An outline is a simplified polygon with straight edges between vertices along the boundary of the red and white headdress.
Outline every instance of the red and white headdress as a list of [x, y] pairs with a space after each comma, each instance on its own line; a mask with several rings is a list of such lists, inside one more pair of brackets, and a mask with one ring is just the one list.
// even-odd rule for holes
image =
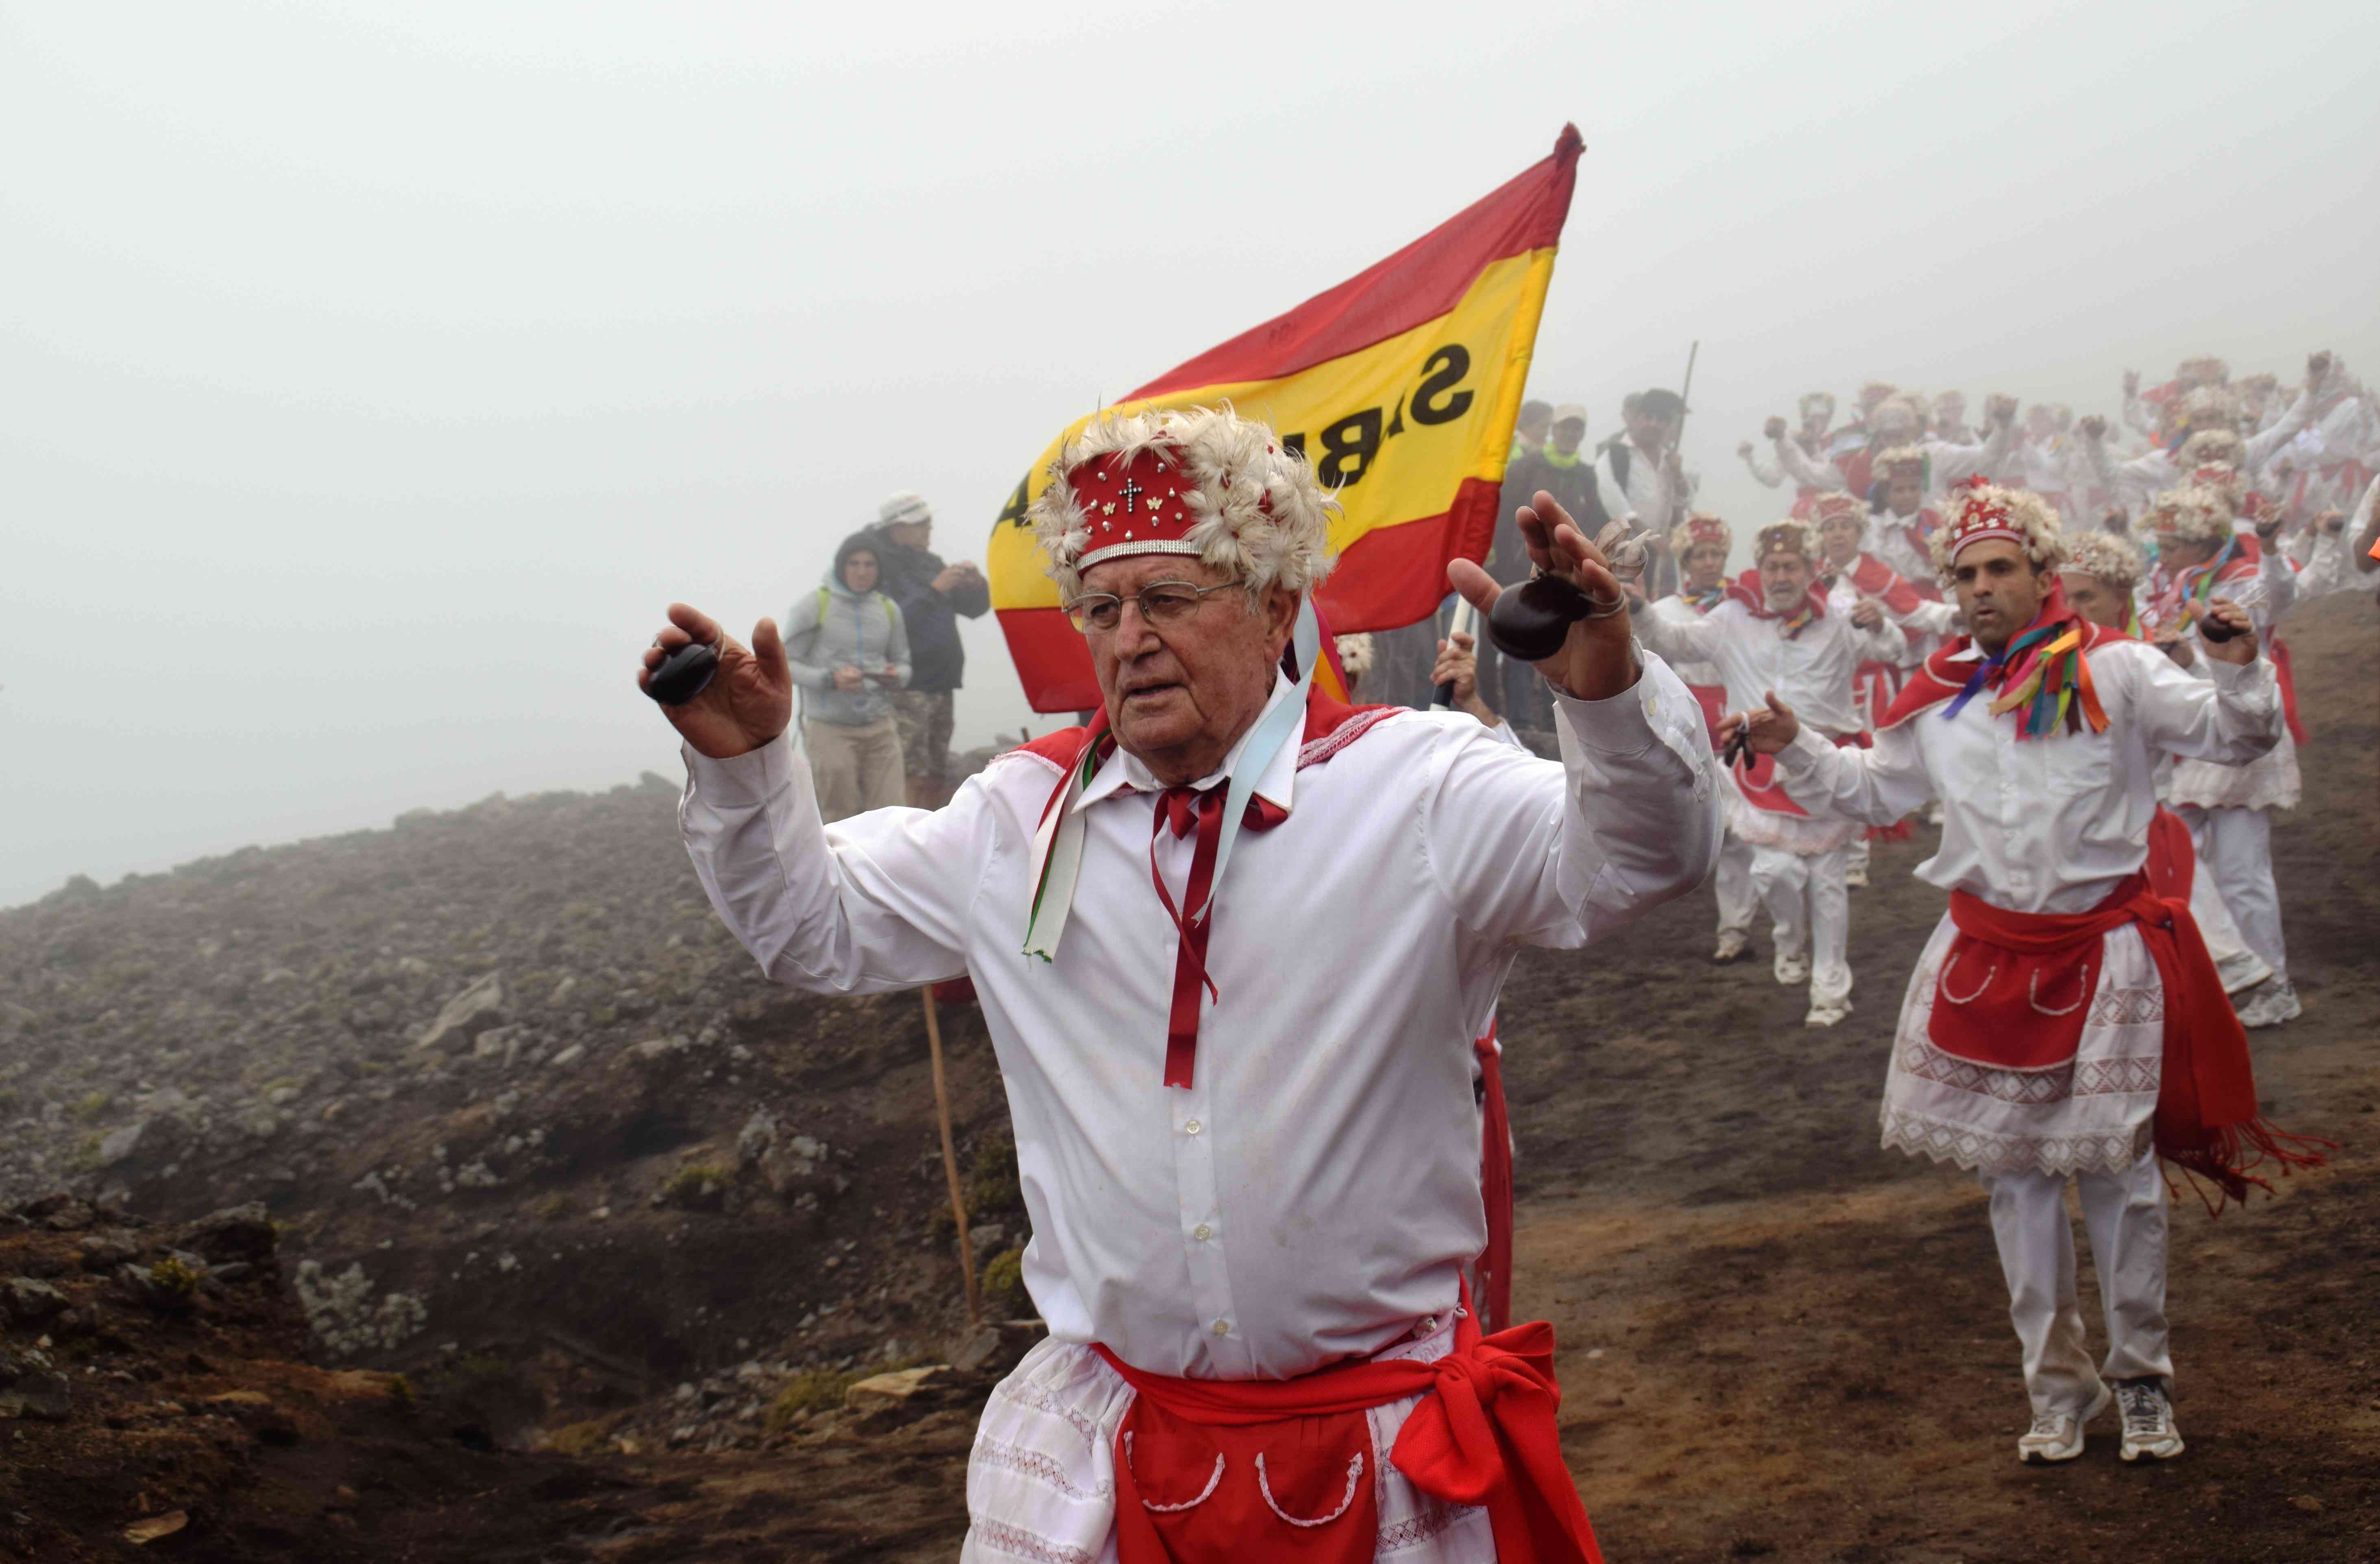
[[1671, 551], [1682, 561], [1696, 547], [1716, 546], [1724, 553], [1732, 549], [1732, 531], [1721, 517], [1708, 512], [1692, 512], [1671, 530], [1670, 537]]
[[2229, 538], [2232, 530], [2229, 508], [2219, 492], [2202, 485], [2187, 484], [2158, 493], [2135, 525], [2135, 530], [2144, 542], [2216, 541]]
[[1802, 417], [1806, 418], [1815, 413], [1821, 413], [1830, 419], [1836, 410], [1836, 399], [1831, 394], [1824, 391], [1813, 391], [1803, 394], [1798, 400], [1798, 409]]
[[1927, 466], [1927, 456], [1922, 445], [1905, 444], [1884, 449], [1872, 460], [1871, 470], [1875, 477], [1886, 479], [1905, 474], [1915, 477], [1924, 481]]
[[2201, 384], [2188, 391], [2176, 406], [2172, 419], [2177, 425], [2194, 431], [2211, 428], [2236, 430], [2239, 416], [2236, 397], [2225, 387], [2216, 384]]
[[1755, 566], [1772, 552], [1783, 552], [1796, 553], [1814, 566], [1823, 558], [1816, 525], [1797, 518], [1788, 517], [1761, 527], [1755, 535], [1754, 562]]
[[2230, 463], [2216, 461], [2192, 467], [2186, 479], [2186, 485], [2208, 490], [2221, 500], [2228, 519], [2236, 517], [2241, 510], [2247, 492], [2246, 484], [2237, 467]]
[[2062, 568], [2093, 576], [2118, 593], [2130, 593], [2146, 571], [2142, 552], [2128, 540], [2101, 530], [2074, 536], [2065, 540], [2067, 557]]
[[1991, 539], [2016, 542], [2037, 567], [2054, 568], [2065, 555], [2058, 513], [2034, 492], [1989, 484], [1978, 477], [1953, 486], [1946, 498], [1943, 522], [1928, 541], [1937, 573], [1947, 585], [1955, 560], [1967, 546]]
[[1064, 444], [1047, 470], [1047, 485], [1028, 510], [1062, 599], [1079, 594], [1082, 572], [1106, 560], [1156, 552], [1191, 557], [1246, 582], [1253, 594], [1279, 586], [1304, 595], [1327, 576], [1334, 561], [1329, 548], [1329, 520], [1337, 504], [1324, 493], [1302, 455], [1282, 445], [1269, 428], [1221, 406], [1102, 416]]

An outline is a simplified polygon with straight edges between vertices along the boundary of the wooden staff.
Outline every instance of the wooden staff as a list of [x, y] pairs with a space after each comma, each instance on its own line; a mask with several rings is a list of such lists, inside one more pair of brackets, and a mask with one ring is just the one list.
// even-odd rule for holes
[[932, 1081], [940, 1131], [942, 1157], [955, 1226], [958, 1253], [963, 1274], [969, 1324], [980, 1323], [980, 1303], [955, 1152], [936, 1005], [930, 985], [920, 989], [929, 1037]]

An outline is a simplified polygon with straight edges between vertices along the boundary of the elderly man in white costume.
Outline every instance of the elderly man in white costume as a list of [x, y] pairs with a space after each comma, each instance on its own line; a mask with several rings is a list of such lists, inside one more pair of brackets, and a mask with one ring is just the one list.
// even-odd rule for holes
[[[1299, 1541], [1301, 1558], [1595, 1558], [1554, 1425], [1549, 1331], [1540, 1324], [1481, 1339], [1457, 1279], [1485, 1243], [1472, 1045], [1520, 944], [1575, 949], [1700, 884], [1718, 850], [1718, 787], [1699, 707], [1664, 663], [1638, 655], [1609, 564], [1545, 493], [1519, 514], [1531, 557], [1602, 604], [1547, 661], [1563, 759], [1538, 760], [1463, 714], [1340, 707], [1314, 692], [1311, 593], [1328, 570], [1327, 501], [1303, 455], [1230, 411], [1195, 409], [1102, 418], [1064, 445], [1031, 513], [1104, 697], [1093, 721], [1000, 758], [938, 810], [883, 808], [822, 829], [808, 772], [785, 740], [788, 680], [773, 624], [762, 620], [747, 650], [696, 610], [675, 604], [645, 664], [692, 640], [718, 643], [723, 661], [709, 689], [668, 714], [686, 743], [683, 834], [711, 903], [771, 979], [820, 993], [873, 993], [971, 976], [1007, 1089], [1031, 1231], [1023, 1279], [1051, 1333], [992, 1394], [970, 1460], [968, 1559], [1155, 1560]], [[1499, 592], [1482, 569], [1456, 561], [1450, 583], [1483, 609]]]
[[[1952, 494], [1935, 555], [1973, 633], [1929, 657], [1864, 751], [1828, 746], [1779, 700], [1728, 721], [1757, 753], [1776, 755], [1785, 790], [1815, 812], [1882, 823], [1937, 795], [1947, 805], [1940, 847], [1915, 873], [1950, 891], [1950, 907], [1918, 961], [1899, 1022], [1881, 1115], [1884, 1145], [1976, 1170], [1985, 1186], [2034, 1417], [2017, 1452], [2028, 1463], [2070, 1461], [2082, 1451], [2084, 1424], [2119, 1400], [2125, 1461], [2179, 1456], [2165, 1306], [2168, 1202], [2159, 1155], [2242, 1197], [2260, 1157], [2287, 1165], [2313, 1159], [2260, 1121], [2245, 1040], [2185, 903], [2153, 891], [2144, 871], [2158, 758], [2168, 751], [2239, 763], [2271, 747], [2282, 726], [2277, 687], [2246, 612], [2218, 598], [2191, 610], [2232, 633], [2207, 647], [2211, 678], [2192, 678], [2146, 644], [2096, 625], [2072, 610], [2057, 572], [2064, 552], [2056, 516], [2034, 495], [1975, 482]], [[2095, 1369], [2084, 1347], [2065, 1191], [2077, 1182], [2110, 1337], [2107, 1359]]]
[[[1637, 616], [1638, 630], [1647, 647], [1676, 661], [1706, 663], [1718, 673], [1731, 710], [1757, 704], [1768, 691], [1788, 691], [1830, 736], [1854, 743], [1863, 724], [1854, 704], [1853, 675], [1862, 661], [1890, 660], [1906, 642], [1873, 604], [1848, 615], [1830, 612], [1816, 576], [1824, 555], [1813, 525], [1790, 518], [1761, 527], [1755, 536], [1755, 566], [1728, 588], [1727, 600], [1696, 619], [1653, 612]], [[1768, 786], [1767, 765], [1730, 772], [1730, 830], [1753, 846], [1752, 883], [1774, 922], [1773, 976], [1784, 987], [1809, 986], [1808, 1025], [1833, 1026], [1850, 1014], [1852, 976], [1847, 961], [1849, 907], [1845, 873], [1859, 825], [1835, 818], [1814, 818]]]

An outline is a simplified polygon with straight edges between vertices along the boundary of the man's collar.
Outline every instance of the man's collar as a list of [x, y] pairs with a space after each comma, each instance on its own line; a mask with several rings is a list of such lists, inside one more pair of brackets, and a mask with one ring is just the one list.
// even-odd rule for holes
[[[1119, 747], [1113, 758], [1102, 767], [1085, 788], [1074, 806], [1078, 811], [1127, 787], [1136, 792], [1163, 793], [1169, 785], [1158, 780], [1142, 761]], [[1281, 743], [1254, 786], [1253, 792], [1284, 812], [1290, 811], [1301, 741]], [[1282, 701], [1295, 697], [1296, 686], [1277, 672], [1271, 697], [1236, 741], [1219, 769], [1189, 785], [1201, 790], [1218, 785], [1230, 777], [1268, 711]]]

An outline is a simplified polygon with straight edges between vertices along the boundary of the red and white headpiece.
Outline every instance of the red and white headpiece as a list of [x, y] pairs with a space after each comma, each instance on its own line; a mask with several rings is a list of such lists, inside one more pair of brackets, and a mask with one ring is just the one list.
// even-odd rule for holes
[[2187, 469], [2216, 463], [2228, 464], [2236, 468], [2241, 465], [2245, 455], [2245, 443], [2235, 427], [2218, 426], [2193, 430], [2183, 442], [2179, 454], [2180, 462]]
[[1805, 418], [1815, 413], [1820, 413], [1830, 418], [1836, 408], [1836, 399], [1831, 394], [1824, 391], [1813, 391], [1803, 394], [1799, 399], [1798, 411]]
[[2186, 484], [2158, 494], [2137, 522], [2134, 530], [2144, 541], [2161, 543], [2175, 541], [2216, 541], [2228, 538], [2232, 530], [2228, 505], [2217, 491], [2198, 484]]
[[1756, 566], [1771, 553], [1781, 552], [1797, 553], [1808, 564], [1815, 565], [1823, 556], [1816, 525], [1796, 518], [1789, 517], [1763, 526], [1755, 535], [1754, 563]]
[[2129, 540], [2103, 531], [2080, 534], [2066, 540], [2067, 557], [2062, 569], [2093, 576], [2117, 592], [2129, 592], [2144, 575], [2145, 565], [2141, 551]]
[[1928, 542], [1937, 571], [1946, 581], [1959, 554], [1973, 544], [1994, 539], [2015, 542], [2036, 566], [2052, 569], [2065, 557], [2058, 513], [2033, 491], [1992, 485], [1977, 477], [1953, 486], [1945, 500], [1943, 522]]
[[1864, 501], [1847, 492], [1836, 491], [1818, 493], [1812, 499], [1807, 519], [1813, 526], [1822, 528], [1829, 521], [1842, 519], [1856, 520], [1864, 529], [1869, 511]]
[[2221, 500], [2228, 519], [2239, 515], [2247, 493], [2245, 482], [2235, 465], [2228, 462], [2215, 461], [2192, 467], [2185, 484], [2209, 491]]
[[1279, 586], [1303, 595], [1326, 576], [1334, 562], [1329, 547], [1329, 521], [1337, 504], [1322, 491], [1303, 455], [1283, 446], [1269, 427], [1220, 406], [1102, 416], [1064, 444], [1048, 467], [1046, 486], [1028, 509], [1062, 598], [1078, 595], [1083, 572], [1104, 561], [1146, 553], [1192, 557], [1246, 582], [1253, 594]]
[[1724, 553], [1732, 550], [1731, 529], [1718, 515], [1705, 512], [1693, 512], [1672, 528], [1670, 539], [1671, 550], [1682, 560], [1696, 547], [1715, 546]]

